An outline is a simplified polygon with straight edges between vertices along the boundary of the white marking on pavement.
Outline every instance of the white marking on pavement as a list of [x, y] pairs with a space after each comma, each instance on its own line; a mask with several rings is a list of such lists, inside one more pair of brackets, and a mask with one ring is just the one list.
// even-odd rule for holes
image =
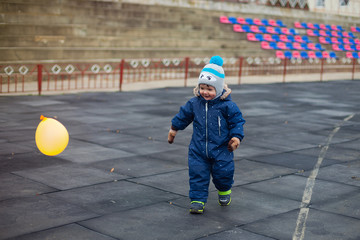
[[344, 123], [352, 118], [356, 114], [352, 114], [347, 117], [339, 124], [336, 125], [334, 129], [330, 134], [327, 139], [326, 144], [322, 148], [319, 154], [317, 162], [307, 179], [306, 185], [304, 191], [296, 225], [295, 231], [292, 238], [294, 240], [303, 240], [305, 235], [306, 223], [308, 216], [309, 212], [309, 208], [308, 206], [310, 203], [316, 178], [318, 174], [321, 165], [324, 159], [330, 144], [334, 135], [338, 132], [340, 128]]

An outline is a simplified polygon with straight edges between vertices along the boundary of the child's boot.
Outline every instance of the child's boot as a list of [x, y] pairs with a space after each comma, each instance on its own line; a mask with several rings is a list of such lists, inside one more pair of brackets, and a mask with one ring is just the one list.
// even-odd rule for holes
[[221, 206], [228, 206], [231, 202], [231, 198], [230, 193], [231, 195], [231, 190], [227, 190], [229, 191], [218, 191], [218, 201]]
[[191, 201], [190, 212], [191, 213], [198, 214], [202, 214], [204, 210], [205, 204], [204, 202], [196, 201]]

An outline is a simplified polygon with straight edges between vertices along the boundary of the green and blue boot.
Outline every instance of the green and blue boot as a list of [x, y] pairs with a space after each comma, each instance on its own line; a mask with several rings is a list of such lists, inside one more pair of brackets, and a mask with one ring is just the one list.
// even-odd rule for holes
[[204, 202], [196, 201], [191, 201], [190, 212], [190, 213], [197, 214], [202, 214], [204, 211], [205, 204]]
[[231, 202], [231, 198], [230, 193], [231, 195], [231, 190], [227, 190], [229, 191], [218, 191], [218, 201], [221, 207], [222, 206], [228, 206]]

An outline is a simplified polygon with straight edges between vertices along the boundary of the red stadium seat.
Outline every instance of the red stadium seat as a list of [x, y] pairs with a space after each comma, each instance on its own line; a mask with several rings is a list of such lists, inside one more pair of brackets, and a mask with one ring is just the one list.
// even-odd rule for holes
[[261, 44], [261, 48], [264, 49], [269, 50], [267, 49], [272, 49], [269, 44], [270, 43], [266, 41], [262, 41]]
[[338, 31], [331, 31], [331, 36], [335, 37], [339, 37], [338, 33], [336, 32]]
[[311, 29], [316, 29], [313, 24], [314, 23], [307, 23], [307, 27]]
[[300, 52], [298, 51], [293, 51], [292, 54], [293, 58], [301, 58]]
[[315, 52], [313, 51], [308, 51], [308, 54], [309, 58], [316, 58]]
[[295, 41], [298, 42], [302, 43], [303, 41], [302, 36], [298, 35], [294, 36]]
[[254, 24], [259, 25], [259, 26], [262, 25], [263, 25], [263, 24], [260, 19], [256, 18], [253, 19]]
[[258, 41], [254, 34], [252, 33], [247, 33], [247, 39], [250, 41]]
[[326, 24], [321, 24], [319, 25], [320, 29], [327, 30], [326, 26], [324, 25]]
[[352, 32], [357, 32], [355, 27], [353, 26], [351, 26], [350, 29]]
[[345, 44], [350, 44], [350, 42], [348, 38], [343, 38], [344, 45]]
[[297, 28], [303, 28], [303, 27], [300, 22], [294, 22], [294, 27]]
[[332, 49], [335, 51], [341, 51], [341, 50], [338, 45], [339, 44], [332, 44]]
[[344, 47], [346, 51], [352, 51], [352, 50], [349, 44], [345, 44]]
[[307, 46], [309, 49], [313, 50], [317, 50], [314, 43], [308, 43]]
[[280, 40], [280, 41], [285, 42], [289, 42], [289, 41], [286, 35], [282, 34], [280, 36], [279, 34]]
[[290, 33], [288, 28], [281, 28], [281, 33], [288, 35], [292, 34]]
[[265, 40], [271, 42], [269, 41], [274, 41], [272, 37], [273, 36], [269, 34], [265, 34], [263, 35], [264, 39]]
[[328, 35], [325, 30], [319, 30], [319, 32], [320, 36], [324, 36], [324, 37], [328, 36]]
[[275, 20], [271, 19], [268, 20], [269, 24], [269, 25], [274, 26], [278, 26]]
[[238, 17], [237, 20], [238, 23], [241, 24], [247, 24], [244, 18]]
[[332, 24], [331, 26], [331, 30], [337, 31], [338, 29], [337, 30], [337, 25]]
[[276, 51], [276, 57], [280, 59], [285, 59], [284, 52], [282, 51], [278, 51], [280, 50]]
[[231, 23], [228, 19], [228, 17], [226, 16], [220, 16], [220, 23], [227, 23], [227, 24]]
[[355, 44], [360, 44], [360, 39], [356, 38], [354, 40]]
[[233, 27], [233, 31], [236, 32], [244, 32], [241, 25], [237, 24], [234, 24]]
[[274, 28], [272, 27], [266, 27], [267, 32], [271, 34], [277, 34], [274, 30]]
[[316, 33], [315, 35], [312, 29], [307, 29], [306, 32], [308, 36], [317, 36]]
[[360, 51], [360, 45], [355, 45], [357, 51]]
[[353, 58], [352, 52], [346, 52], [346, 57], [349, 58]]
[[331, 39], [331, 43], [339, 44], [338, 40], [336, 39], [338, 38], [332, 37]]
[[254, 25], [251, 25], [250, 28], [251, 32], [255, 33], [259, 33], [260, 32], [258, 26]]
[[342, 36], [348, 38], [350, 37], [348, 33], [349, 32], [344, 31], [343, 33], [342, 31]]
[[301, 45], [300, 43], [296, 42], [294, 42], [293, 45], [294, 49], [300, 50], [304, 50]]
[[325, 51], [323, 51], [322, 54], [323, 58], [330, 58], [329, 52]]
[[286, 44], [283, 42], [278, 42], [277, 45], [278, 49], [283, 49], [283, 50], [287, 49]]

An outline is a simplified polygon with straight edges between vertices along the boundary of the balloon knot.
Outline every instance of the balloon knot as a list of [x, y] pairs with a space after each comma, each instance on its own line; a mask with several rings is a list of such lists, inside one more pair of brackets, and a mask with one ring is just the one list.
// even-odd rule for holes
[[40, 120], [44, 120], [45, 118], [42, 114], [40, 117]]

